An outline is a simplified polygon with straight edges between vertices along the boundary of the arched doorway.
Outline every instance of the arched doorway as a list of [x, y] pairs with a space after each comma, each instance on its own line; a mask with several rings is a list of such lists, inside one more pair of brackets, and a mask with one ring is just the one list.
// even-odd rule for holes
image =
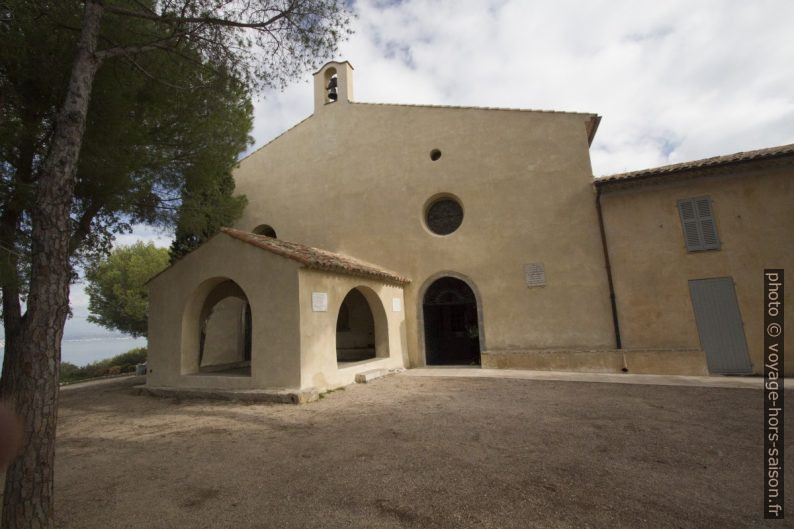
[[226, 280], [217, 284], [209, 293], [203, 303], [199, 317], [199, 336], [198, 369], [200, 373], [218, 373], [250, 376], [252, 336], [252, 322], [250, 305], [244, 292], [234, 281]]
[[340, 307], [337, 319], [336, 334], [336, 342], [337, 362], [341, 363], [348, 362], [355, 362], [376, 358], [375, 320], [368, 301], [358, 289], [354, 288], [345, 297]]
[[426, 361], [427, 365], [480, 365], [480, 333], [476, 297], [470, 286], [460, 279], [452, 277], [442, 277], [431, 284], [423, 297], [423, 311]]

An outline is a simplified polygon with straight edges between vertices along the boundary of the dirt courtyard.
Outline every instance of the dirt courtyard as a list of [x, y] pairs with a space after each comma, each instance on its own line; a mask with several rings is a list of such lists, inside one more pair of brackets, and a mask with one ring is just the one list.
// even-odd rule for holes
[[[132, 395], [132, 379], [62, 391], [57, 448], [56, 485], [57, 527], [66, 528], [393, 528], [720, 528], [783, 527], [780, 523], [762, 521], [762, 395], [760, 390], [473, 378], [419, 378], [403, 374], [329, 393], [318, 402], [299, 406], [175, 400]], [[794, 433], [788, 420], [787, 436], [789, 452]], [[794, 484], [790, 464], [786, 480]]]

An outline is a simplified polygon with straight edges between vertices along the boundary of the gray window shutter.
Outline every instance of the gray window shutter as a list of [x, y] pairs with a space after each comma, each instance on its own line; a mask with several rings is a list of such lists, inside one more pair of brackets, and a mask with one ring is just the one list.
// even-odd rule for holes
[[698, 224], [698, 219], [693, 199], [682, 199], [678, 201], [678, 207], [682, 225], [685, 244], [688, 251], [698, 251], [704, 249], [701, 240]]
[[697, 212], [701, 231], [703, 247], [704, 250], [719, 249], [720, 245], [716, 230], [716, 226], [711, 205], [711, 201], [710, 197], [706, 196], [693, 199]]
[[704, 196], [678, 200], [678, 206], [686, 248], [690, 252], [716, 249], [720, 249], [720, 243], [717, 235], [710, 197]]

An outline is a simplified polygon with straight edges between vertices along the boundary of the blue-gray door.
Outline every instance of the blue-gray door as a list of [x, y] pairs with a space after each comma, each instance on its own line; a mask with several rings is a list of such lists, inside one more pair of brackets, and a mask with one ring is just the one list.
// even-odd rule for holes
[[732, 277], [689, 280], [690, 293], [702, 349], [705, 351], [710, 373], [737, 374], [750, 373], [751, 369], [742, 322]]

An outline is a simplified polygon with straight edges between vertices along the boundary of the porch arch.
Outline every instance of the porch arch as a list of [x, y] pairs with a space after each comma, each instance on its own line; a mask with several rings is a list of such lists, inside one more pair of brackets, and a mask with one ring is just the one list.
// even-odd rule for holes
[[354, 362], [389, 357], [389, 343], [387, 315], [380, 298], [371, 288], [364, 286], [357, 286], [348, 291], [337, 309], [335, 344], [337, 363]]
[[230, 278], [220, 277], [207, 280], [200, 285], [184, 310], [182, 325], [182, 374], [217, 374], [251, 376], [252, 329], [252, 315], [248, 297], [239, 285]]

